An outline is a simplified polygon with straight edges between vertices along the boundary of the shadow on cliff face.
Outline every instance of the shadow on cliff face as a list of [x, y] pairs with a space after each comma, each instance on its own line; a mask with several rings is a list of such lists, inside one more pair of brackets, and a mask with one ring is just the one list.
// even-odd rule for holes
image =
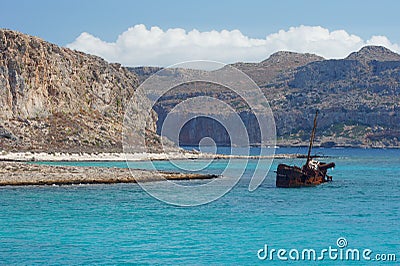
[[[224, 125], [220, 122], [212, 118], [204, 116], [198, 116], [189, 120], [181, 129], [179, 133], [179, 146], [197, 146], [202, 139], [207, 137], [213, 139], [213, 140], [217, 146], [231, 146], [232, 140], [227, 130]], [[255, 144], [260, 143], [261, 138], [260, 135], [260, 129], [258, 124], [257, 119], [253, 113], [249, 112], [243, 112], [239, 114], [239, 115], [247, 131], [249, 138], [250, 144]], [[157, 133], [161, 135], [161, 131], [163, 124], [159, 122], [157, 129]]]
[[215, 120], [208, 117], [201, 116], [192, 119], [185, 124], [182, 128], [179, 135], [179, 146], [198, 146], [202, 139], [208, 137], [214, 140], [215, 143], [219, 146], [230, 146], [231, 140], [227, 131], [223, 125], [218, 121]]

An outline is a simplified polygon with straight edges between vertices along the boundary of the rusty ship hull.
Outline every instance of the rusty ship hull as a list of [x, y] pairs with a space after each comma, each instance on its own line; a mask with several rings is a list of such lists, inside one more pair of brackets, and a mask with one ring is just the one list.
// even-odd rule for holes
[[[278, 187], [287, 188], [310, 187], [316, 186], [326, 182], [331, 182], [332, 178], [326, 174], [326, 169], [322, 170], [306, 169], [295, 166], [291, 166], [284, 164], [279, 164], [277, 169], [276, 186]], [[327, 165], [322, 163], [321, 163], [321, 165]]]

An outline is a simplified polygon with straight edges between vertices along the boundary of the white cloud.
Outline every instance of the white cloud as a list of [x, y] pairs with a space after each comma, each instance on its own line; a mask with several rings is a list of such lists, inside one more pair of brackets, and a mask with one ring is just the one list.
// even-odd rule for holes
[[282, 50], [306, 53], [314, 53], [327, 58], [342, 58], [366, 45], [382, 45], [396, 52], [400, 51], [399, 45], [392, 43], [386, 36], [373, 36], [368, 40], [364, 40], [358, 36], [348, 33], [344, 30], [329, 31], [328, 29], [318, 26], [304, 26], [292, 27], [287, 30], [281, 30], [268, 36], [264, 39], [255, 39], [244, 35], [238, 30], [227, 31], [229, 30], [201, 32], [195, 29], [188, 32], [179, 28], [169, 29], [165, 31], [156, 26], [147, 29], [145, 25], [141, 24], [130, 28], [119, 36], [115, 42], [108, 43], [88, 33], [84, 32], [73, 42], [66, 46], [69, 48], [100, 56], [111, 62], [118, 62], [127, 66], [138, 66], [145, 65], [166, 66], [184, 61], [200, 59], [220, 61], [226, 63], [230, 63], [242, 61], [247, 62], [258, 62], [263, 60], [273, 53]]

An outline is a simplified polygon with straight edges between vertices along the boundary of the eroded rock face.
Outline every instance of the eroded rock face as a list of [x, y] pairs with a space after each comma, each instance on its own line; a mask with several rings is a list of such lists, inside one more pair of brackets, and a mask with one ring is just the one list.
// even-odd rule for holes
[[100, 151], [104, 150], [121, 151], [121, 134], [124, 110], [129, 100], [133, 98], [133, 107], [136, 111], [135, 122], [139, 126], [146, 122], [149, 134], [155, 133], [154, 115], [143, 110], [143, 102], [148, 100], [135, 92], [138, 83], [137, 76], [118, 64], [110, 64], [101, 58], [57, 46], [34, 37], [8, 30], [0, 30], [0, 125], [14, 136], [16, 140], [9, 138], [0, 138], [1, 149], [14, 150], [51, 151], [55, 150], [74, 151]]

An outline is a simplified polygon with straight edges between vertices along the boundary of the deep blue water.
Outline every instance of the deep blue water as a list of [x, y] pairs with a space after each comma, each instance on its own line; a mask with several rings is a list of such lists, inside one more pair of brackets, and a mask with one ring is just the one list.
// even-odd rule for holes
[[[254, 192], [248, 192], [249, 174], [255, 166], [255, 160], [247, 165], [248, 170], [236, 187], [220, 199], [209, 204], [188, 208], [168, 205], [151, 197], [136, 184], [53, 186], [0, 187], [0, 264], [117, 264], [121, 263], [144, 264], [163, 264], [228, 265], [283, 264], [279, 259], [261, 261], [257, 257], [257, 251], [268, 244], [269, 248], [299, 249], [311, 248], [317, 251], [330, 246], [335, 247], [338, 237], [346, 237], [349, 248], [373, 250], [371, 257], [379, 253], [395, 253], [400, 262], [400, 150], [362, 149], [315, 149], [318, 154], [332, 156], [324, 161], [334, 160], [337, 166], [332, 173], [334, 182], [313, 188], [281, 189], [274, 187], [275, 176], [272, 170], [261, 186]], [[217, 161], [204, 171], [217, 173], [226, 165], [226, 161]], [[125, 167], [125, 163], [73, 163], [79, 165]], [[276, 153], [305, 153], [306, 149], [280, 148]], [[275, 160], [272, 169], [282, 162], [301, 165], [305, 160]], [[168, 162], [157, 162], [159, 169], [174, 170]], [[321, 264], [350, 263], [341, 261], [334, 261], [326, 259]], [[373, 264], [377, 262], [359, 261], [360, 265]], [[308, 261], [291, 262], [300, 265], [310, 264]], [[140, 169], [145, 164], [138, 162], [134, 166]], [[193, 160], [190, 164], [199, 163]]]

